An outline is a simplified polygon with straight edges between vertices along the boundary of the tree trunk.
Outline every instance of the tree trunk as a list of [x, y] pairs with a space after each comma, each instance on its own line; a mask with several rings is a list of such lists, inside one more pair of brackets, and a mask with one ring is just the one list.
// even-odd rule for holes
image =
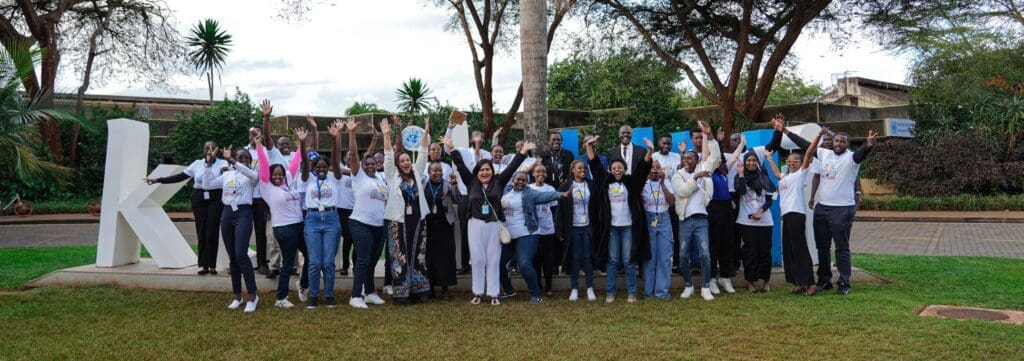
[[208, 83], [209, 100], [212, 107], [213, 104], [214, 106], [214, 101], [213, 94], [214, 90], [213, 73], [212, 68], [207, 75]]
[[547, 98], [546, 93], [547, 71], [547, 0], [525, 0], [520, 2], [520, 32], [522, 68], [524, 110], [523, 115], [524, 137], [526, 141], [536, 143], [541, 149], [545, 147], [543, 140], [547, 132]]

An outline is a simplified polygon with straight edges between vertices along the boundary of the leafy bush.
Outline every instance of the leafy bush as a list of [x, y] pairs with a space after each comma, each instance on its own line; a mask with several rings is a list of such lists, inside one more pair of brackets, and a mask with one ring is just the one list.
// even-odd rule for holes
[[261, 114], [256, 106], [250, 100], [249, 96], [237, 90], [234, 98], [217, 102], [203, 111], [179, 117], [177, 125], [174, 131], [168, 138], [165, 150], [173, 152], [176, 162], [184, 164], [203, 157], [203, 143], [208, 140], [212, 140], [216, 142], [223, 148], [233, 145], [237, 148], [245, 146], [248, 142], [248, 129], [262, 121]]
[[942, 135], [937, 137], [935, 144], [922, 144], [909, 140], [889, 139], [876, 145], [867, 163], [868, 176], [894, 186], [899, 193], [907, 195], [924, 196], [946, 196], [962, 194], [987, 195], [1002, 193], [1012, 189], [1003, 168], [997, 160], [997, 155], [1001, 152], [1000, 147], [983, 137], [970, 135]]
[[1013, 195], [1002, 194], [994, 196], [982, 196], [960, 195], [949, 197], [920, 197], [908, 196], [886, 197], [864, 197], [860, 209], [878, 211], [1024, 211], [1024, 195], [1017, 194]]

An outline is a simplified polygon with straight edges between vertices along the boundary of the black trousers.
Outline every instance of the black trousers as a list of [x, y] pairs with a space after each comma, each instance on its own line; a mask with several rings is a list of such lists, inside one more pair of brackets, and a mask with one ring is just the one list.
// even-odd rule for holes
[[215, 268], [219, 246], [221, 214], [223, 210], [222, 195], [222, 189], [208, 190], [195, 189], [192, 193], [190, 199], [196, 229], [198, 252], [198, 268]]
[[681, 258], [680, 251], [679, 253], [681, 235], [679, 233], [679, 221], [677, 212], [674, 205], [669, 207], [669, 216], [672, 232], [672, 242], [673, 246], [672, 251], [672, 268], [674, 269], [680, 267]]
[[812, 262], [806, 238], [806, 215], [802, 213], [790, 212], [782, 216], [782, 236], [783, 264], [785, 273], [786, 281], [794, 285], [805, 287], [815, 284]]
[[852, 225], [856, 211], [856, 206], [827, 206], [819, 204], [815, 206], [813, 222], [816, 246], [818, 250], [819, 264], [817, 272], [818, 279], [823, 282], [831, 282], [832, 278], [831, 265], [831, 243], [835, 242], [836, 266], [840, 275], [839, 284], [849, 284], [852, 270], [849, 242]]
[[354, 247], [349, 220], [353, 209], [337, 208], [341, 225], [342, 245], [342, 264], [341, 269], [347, 270], [352, 262], [351, 261], [355, 259], [354, 251]]
[[771, 273], [771, 255], [772, 233], [773, 226], [755, 226], [739, 225], [742, 234], [743, 242], [742, 246], [744, 275], [747, 282], [754, 282], [760, 280], [769, 281]]
[[252, 217], [254, 225], [253, 230], [255, 235], [257, 258], [257, 268], [265, 266], [268, 266], [267, 251], [267, 225], [269, 218], [269, 208], [265, 201], [261, 198], [254, 198], [253, 201]]
[[738, 261], [736, 256], [739, 244], [736, 234], [736, 215], [731, 201], [712, 200], [708, 205], [709, 237], [709, 247], [712, 277], [733, 278], [736, 274]]
[[457, 208], [460, 236], [461, 260], [460, 262], [462, 270], [470, 267], [470, 255], [468, 241], [468, 222], [469, 214], [467, 201], [469, 197], [462, 197], [464, 198]]
[[257, 294], [257, 288], [252, 264], [248, 255], [250, 238], [252, 233], [252, 207], [248, 205], [238, 205], [236, 211], [229, 207], [224, 207], [221, 216], [221, 230], [225, 247], [228, 252], [230, 263], [230, 276], [233, 294], [241, 295], [243, 279], [247, 290], [251, 294]]
[[543, 289], [548, 292], [552, 288], [553, 276], [557, 274], [559, 265], [561, 260], [561, 254], [562, 246], [560, 241], [554, 233], [550, 235], [541, 235], [539, 238], [539, 251], [535, 257], [535, 264], [534, 268], [538, 273], [538, 280], [542, 275], [544, 280]]

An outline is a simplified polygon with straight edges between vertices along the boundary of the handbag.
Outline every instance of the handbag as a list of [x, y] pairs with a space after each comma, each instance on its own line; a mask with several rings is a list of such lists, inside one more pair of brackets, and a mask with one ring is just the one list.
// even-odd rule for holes
[[512, 240], [511, 236], [509, 232], [505, 227], [503, 222], [499, 222], [499, 239], [502, 244], [510, 244]]

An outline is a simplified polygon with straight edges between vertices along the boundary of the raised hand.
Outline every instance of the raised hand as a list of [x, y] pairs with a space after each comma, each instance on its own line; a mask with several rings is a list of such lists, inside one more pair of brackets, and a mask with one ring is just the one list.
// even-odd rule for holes
[[492, 137], [500, 137], [503, 131], [503, 127], [498, 127], [498, 129], [493, 133]]
[[775, 116], [772, 120], [772, 124], [775, 130], [780, 132], [784, 132], [785, 131], [784, 122], [784, 116], [780, 113], [779, 113], [775, 115]]
[[302, 127], [299, 127], [294, 129], [294, 133], [299, 141], [302, 142], [306, 140], [309, 133], [307, 130]]
[[711, 136], [711, 128], [708, 124], [708, 123], [702, 120], [698, 120], [697, 124], [701, 127], [702, 133], [707, 134], [705, 135]]
[[520, 153], [521, 154], [525, 155], [536, 148], [536, 144], [532, 142], [525, 142], [522, 147]]
[[[385, 118], [380, 121], [380, 127], [381, 131], [385, 136], [391, 133], [391, 126], [388, 119]], [[394, 116], [393, 115], [392, 120], [398, 120], [398, 116]]]
[[722, 142], [723, 142], [725, 138], [725, 134], [724, 129], [723, 127], [719, 127], [717, 131], [716, 138], [717, 141]]
[[[445, 145], [447, 149], [455, 149], [452, 139], [448, 137], [441, 137], [440, 139], [441, 143]], [[525, 149], [525, 144], [524, 147]]]
[[[358, 125], [358, 123], [353, 119], [348, 119], [348, 120], [344, 122], [346, 128], [350, 133], [354, 131]], [[340, 119], [337, 121], [341, 121]]]
[[686, 141], [684, 141], [686, 140], [682, 141], [678, 144], [677, 148], [680, 154], [685, 153], [688, 147], [688, 145]]
[[260, 106], [263, 116], [266, 117], [270, 116], [273, 110], [273, 108], [269, 100], [268, 99], [264, 99], [261, 104]]
[[425, 136], [429, 138], [430, 130], [430, 118], [428, 117], [424, 117], [424, 124]]
[[312, 131], [316, 131], [317, 127], [317, 124], [315, 120], [311, 115], [307, 114], [306, 118], [307, 122], [311, 127]]
[[644, 137], [643, 140], [644, 145], [646, 146], [649, 151], [650, 152], [656, 151], [653, 143], [650, 138]]
[[231, 145], [223, 150], [222, 151], [222, 156], [224, 159], [228, 159], [232, 158], [233, 151], [232, 153], [232, 151], [233, 145]]
[[400, 117], [396, 114], [391, 115], [391, 124], [396, 128], [400, 130], [401, 128], [402, 121]]
[[600, 137], [600, 135], [589, 135], [584, 138], [584, 141], [585, 145], [593, 146], [595, 144], [599, 141]]
[[768, 159], [772, 159], [773, 151], [770, 150], [766, 148], [763, 152], [764, 156]]
[[874, 146], [874, 145], [877, 135], [876, 131], [872, 130], [869, 130], [868, 133], [867, 141], [866, 142], [866, 146], [870, 147]]

